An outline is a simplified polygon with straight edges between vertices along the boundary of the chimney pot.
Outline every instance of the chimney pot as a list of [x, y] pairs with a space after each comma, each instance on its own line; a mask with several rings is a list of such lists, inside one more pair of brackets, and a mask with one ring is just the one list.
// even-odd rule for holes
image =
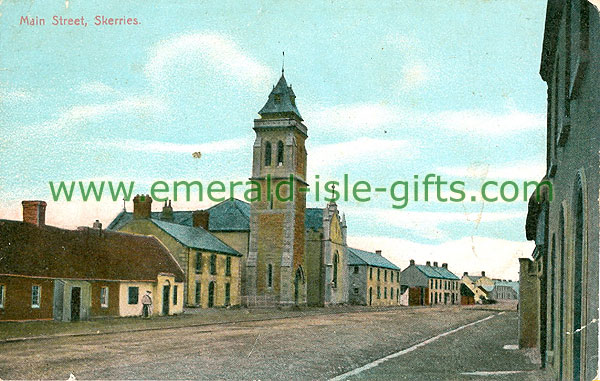
[[413, 259], [410, 260], [410, 265], [415, 265], [415, 260]]
[[426, 266], [431, 266], [431, 262], [430, 261], [426, 261]]
[[382, 254], [382, 250], [376, 250], [375, 252], [376, 254], [381, 256]]
[[433, 262], [434, 267], [438, 267], [438, 262], [436, 261]]
[[30, 223], [40, 227], [45, 226], [45, 212], [47, 204], [46, 202], [38, 200], [26, 200], [22, 202], [23, 216], [23, 222]]
[[173, 209], [172, 209], [170, 200], [169, 200], [167, 205], [167, 201], [166, 200], [161, 213], [161, 220], [168, 221], [172, 222], [174, 220], [173, 215]]
[[197, 210], [192, 213], [193, 225], [195, 227], [200, 227], [206, 230], [208, 230], [209, 225], [210, 213], [206, 210]]

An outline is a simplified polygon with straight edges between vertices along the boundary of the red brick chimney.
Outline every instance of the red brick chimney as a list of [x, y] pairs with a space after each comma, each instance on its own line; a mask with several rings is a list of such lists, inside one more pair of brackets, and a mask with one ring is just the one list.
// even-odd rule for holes
[[45, 226], [45, 212], [47, 204], [46, 202], [37, 200], [28, 200], [22, 201], [23, 215], [23, 222], [30, 223], [40, 227]]
[[148, 195], [136, 195], [133, 200], [134, 204], [134, 208], [133, 215], [134, 219], [142, 219], [151, 217], [151, 210], [152, 198]]
[[197, 210], [192, 213], [193, 222], [193, 226], [196, 227], [200, 227], [206, 230], [208, 230], [210, 214], [207, 210]]

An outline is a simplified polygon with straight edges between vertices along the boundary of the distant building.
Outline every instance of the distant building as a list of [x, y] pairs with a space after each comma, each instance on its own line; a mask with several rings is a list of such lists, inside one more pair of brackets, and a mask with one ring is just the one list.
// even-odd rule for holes
[[460, 287], [460, 304], [463, 305], [474, 305], [475, 303], [475, 295], [473, 291], [468, 286], [461, 282]]
[[200, 212], [192, 215], [192, 226], [175, 223], [172, 218], [164, 218], [165, 214], [169, 217], [168, 205], [163, 208], [162, 218], [153, 218], [151, 211], [152, 199], [148, 196], [138, 196], [134, 197], [134, 209], [132, 218], [120, 223], [116, 226], [119, 231], [153, 236], [169, 249], [179, 263], [186, 275], [184, 298], [186, 306], [191, 306], [208, 308], [240, 305], [240, 279], [241, 265], [240, 260], [243, 255], [203, 228], [207, 220]]
[[480, 276], [470, 275], [465, 271], [461, 279], [462, 283], [466, 285], [474, 294], [475, 303], [481, 303], [485, 300], [489, 299], [489, 293], [493, 290], [495, 282], [490, 278], [485, 275], [485, 271], [482, 271]]
[[374, 253], [352, 248], [348, 248], [348, 255], [349, 303], [359, 305], [379, 306], [400, 305], [400, 268], [395, 265], [385, 258], [379, 250]]
[[152, 292], [154, 315], [171, 315], [183, 312], [183, 271], [169, 252], [159, 241], [151, 237], [104, 231], [98, 222], [94, 228], [84, 228], [77, 230], [67, 230], [45, 225], [45, 213], [46, 203], [42, 201], [23, 201], [24, 222], [0, 220], [0, 320], [47, 320], [70, 321], [109, 316], [139, 316], [142, 312], [141, 298], [148, 291]]
[[504, 280], [494, 280], [494, 287], [490, 293], [488, 298], [495, 300], [518, 300], [519, 296], [519, 282], [508, 281]]
[[440, 268], [437, 262], [431, 264], [428, 260], [425, 265], [416, 265], [414, 260], [411, 260], [409, 266], [401, 272], [401, 277], [402, 293], [408, 290], [409, 305], [427, 305], [450, 304], [460, 304], [460, 278], [448, 270], [448, 266], [444, 262]]

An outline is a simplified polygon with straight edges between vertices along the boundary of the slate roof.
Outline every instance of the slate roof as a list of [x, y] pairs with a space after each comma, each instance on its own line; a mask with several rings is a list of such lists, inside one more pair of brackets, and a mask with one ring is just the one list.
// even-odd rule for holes
[[[209, 220], [209, 231], [249, 231], [250, 204], [246, 202], [236, 199], [228, 199], [207, 209], [210, 215]], [[112, 230], [119, 230], [134, 218], [132, 212], [121, 211], [113, 221], [108, 225], [107, 229]], [[192, 215], [193, 211], [173, 211], [173, 223], [189, 226], [193, 226], [193, 219]], [[151, 218], [160, 220], [162, 212], [151, 212]]]
[[0, 274], [55, 278], [97, 280], [155, 281], [159, 273], [173, 273], [177, 281], [183, 281], [184, 277], [183, 271], [165, 247], [154, 237], [107, 231], [100, 231], [92, 229], [76, 230], [69, 230], [48, 226], [41, 227], [18, 221], [0, 220]]
[[519, 282], [511, 281], [513, 282], [505, 281], [496, 281], [495, 284], [495, 286], [505, 286], [513, 288], [516, 292], [518, 295], [519, 291]]
[[204, 250], [226, 254], [237, 256], [243, 256], [239, 252], [229, 246], [206, 230], [200, 227], [193, 227], [155, 219], [150, 219], [153, 223], [166, 233], [182, 244], [190, 248], [200, 250]]
[[287, 85], [283, 72], [278, 82], [272, 90], [266, 103], [259, 112], [262, 117], [267, 116], [280, 116], [293, 115], [302, 120], [302, 118], [295, 104], [295, 95], [291, 87]]
[[348, 265], [356, 266], [361, 265], [367, 265], [377, 267], [386, 268], [394, 270], [400, 270], [400, 268], [395, 265], [388, 260], [384, 257], [378, 254], [357, 249], [353, 248], [348, 248]]
[[323, 227], [323, 208], [306, 208], [305, 219], [305, 227], [307, 230], [310, 229], [317, 231]]
[[461, 283], [460, 286], [460, 294], [466, 296], [474, 296], [474, 292], [467, 286], [463, 283]]
[[434, 278], [452, 280], [458, 280], [461, 279], [448, 270], [442, 267], [438, 267], [423, 265], [413, 265], [428, 277], [430, 278]]

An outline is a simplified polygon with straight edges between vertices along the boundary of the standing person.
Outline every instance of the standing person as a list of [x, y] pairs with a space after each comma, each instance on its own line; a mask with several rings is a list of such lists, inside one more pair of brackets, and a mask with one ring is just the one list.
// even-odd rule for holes
[[152, 303], [151, 292], [149, 289], [143, 297], [142, 296], [143, 312], [143, 316], [144, 318], [148, 318], [151, 312]]

